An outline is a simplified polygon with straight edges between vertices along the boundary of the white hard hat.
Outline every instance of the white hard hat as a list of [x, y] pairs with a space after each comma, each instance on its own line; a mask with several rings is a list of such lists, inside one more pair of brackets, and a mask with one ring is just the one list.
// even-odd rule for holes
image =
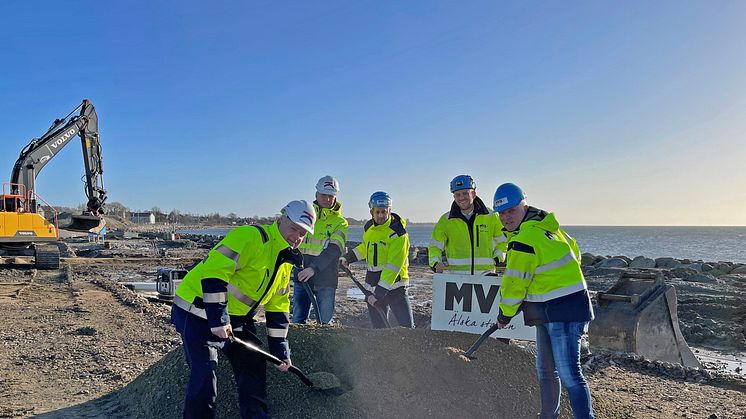
[[313, 234], [316, 217], [315, 210], [311, 204], [304, 200], [295, 200], [290, 202], [282, 209], [281, 213], [289, 218], [292, 222], [308, 231], [309, 233]]
[[337, 195], [339, 191], [339, 182], [333, 177], [328, 175], [323, 177], [317, 182], [316, 186], [316, 190], [320, 193], [328, 195]]

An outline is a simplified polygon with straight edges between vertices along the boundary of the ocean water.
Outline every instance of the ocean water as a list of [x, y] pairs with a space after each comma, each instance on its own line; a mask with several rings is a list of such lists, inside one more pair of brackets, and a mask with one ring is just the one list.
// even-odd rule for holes
[[[614, 256], [621, 255], [632, 257], [640, 255], [653, 258], [664, 257], [685, 258], [709, 262], [724, 261], [746, 263], [746, 227], [659, 227], [599, 226], [568, 226], [564, 229], [576, 239], [582, 252], [588, 252], [598, 255]], [[407, 227], [411, 244], [415, 246], [427, 246], [434, 224], [415, 224]], [[180, 230], [180, 233], [208, 234], [220, 236], [225, 235], [228, 229]], [[350, 226], [348, 240], [361, 242], [363, 230], [362, 226]]]

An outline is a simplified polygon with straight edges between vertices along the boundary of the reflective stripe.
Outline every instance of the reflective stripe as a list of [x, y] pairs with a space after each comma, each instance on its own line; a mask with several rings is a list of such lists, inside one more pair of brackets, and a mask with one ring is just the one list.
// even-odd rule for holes
[[324, 239], [317, 239], [310, 237], [306, 237], [305, 240], [305, 244], [308, 245], [314, 245], [323, 246], [326, 240]]
[[495, 246], [500, 243], [506, 242], [507, 240], [507, 239], [504, 235], [500, 235], [500, 236], [493, 238], [493, 246]]
[[[449, 258], [448, 261], [450, 266], [471, 266], [472, 262], [470, 258]], [[474, 258], [474, 265], [494, 265], [495, 263], [494, 259], [488, 258]]]
[[509, 298], [501, 297], [500, 302], [501, 304], [508, 305], [514, 305], [522, 303], [525, 300], [522, 298]]
[[269, 337], [280, 338], [286, 338], [288, 333], [288, 329], [271, 328], [267, 327], [267, 334]]
[[363, 258], [361, 252], [356, 248], [353, 249], [353, 254], [356, 256], [357, 260], [362, 260]]
[[372, 272], [379, 272], [383, 270], [383, 267], [381, 266], [374, 266], [366, 265], [366, 267], [367, 271]]
[[553, 290], [543, 294], [527, 294], [525, 300], [531, 302], [544, 302], [548, 301], [571, 294], [576, 292], [581, 291], [587, 288], [585, 281], [584, 280], [581, 282], [569, 285], [565, 287]]
[[515, 277], [521, 280], [530, 280], [533, 278], [533, 274], [529, 272], [517, 271], [519, 270], [511, 269], [506, 269], [505, 273], [504, 271], [504, 276], [510, 276]]
[[228, 292], [235, 298], [244, 304], [248, 306], [253, 308], [254, 304], [256, 304], [256, 301], [246, 295], [238, 288], [230, 282], [227, 286]]
[[344, 250], [344, 246], [342, 240], [338, 238], [331, 238], [329, 242], [330, 245], [334, 245], [336, 246], [342, 251]]
[[442, 242], [434, 239], [431, 239], [430, 244], [431, 247], [436, 247], [442, 251], [445, 249], [445, 243]]
[[341, 230], [335, 230], [330, 236], [338, 235], [339, 236], [343, 239], [341, 240], [346, 240], [346, 234]]
[[401, 268], [395, 265], [391, 264], [387, 264], [382, 268], [388, 269], [395, 272], [399, 272], [401, 269]]
[[280, 296], [288, 293], [290, 288], [288, 287], [290, 286], [280, 289], [277, 290], [276, 295]]
[[317, 256], [321, 254], [323, 250], [319, 249], [307, 248], [302, 248], [304, 249], [300, 249], [302, 254], [308, 255], [311, 256]]
[[227, 301], [227, 293], [225, 292], [220, 292], [218, 293], [204, 293], [203, 296], [203, 301], [206, 303], [223, 303]]
[[537, 274], [553, 269], [561, 267], [571, 262], [576, 260], [572, 251], [561, 258], [552, 262], [542, 265], [538, 267], [534, 270], [534, 273]]
[[502, 261], [506, 260], [505, 259], [504, 253], [502, 251], [498, 250], [497, 250], [494, 255]]
[[429, 264], [431, 267], [434, 263], [442, 261], [441, 260], [441, 258], [436, 256], [429, 259]]
[[392, 284], [390, 284], [384, 281], [379, 281], [377, 285], [385, 289], [390, 291], [391, 290], [396, 289], [407, 286], [409, 283], [409, 279], [405, 280], [398, 281]]
[[181, 296], [176, 295], [173, 300], [173, 304], [182, 309], [192, 314], [204, 319], [207, 319], [206, 310], [198, 308], [191, 303], [185, 300]]
[[240, 265], [239, 261], [240, 255], [225, 245], [221, 244], [214, 250], [223, 255], [234, 261], [236, 266], [235, 270], [240, 270]]

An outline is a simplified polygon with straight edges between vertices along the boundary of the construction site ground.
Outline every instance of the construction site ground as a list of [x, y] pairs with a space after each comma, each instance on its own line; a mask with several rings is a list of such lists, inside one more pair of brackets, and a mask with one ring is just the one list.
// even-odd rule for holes
[[[170, 305], [149, 300], [118, 284], [122, 281], [152, 279], [158, 267], [184, 265], [203, 256], [205, 249], [182, 249], [170, 252], [139, 253], [115, 252], [107, 258], [68, 257], [59, 271], [40, 271], [21, 265], [0, 270], [0, 417], [179, 417], [187, 371], [178, 335], [169, 322]], [[463, 417], [535, 417], [539, 404], [531, 345], [505, 345], [492, 339], [481, 348], [477, 361], [470, 361], [460, 355], [478, 336], [429, 330], [431, 273], [424, 267], [411, 268], [413, 306], [418, 330], [370, 330], [364, 303], [347, 297], [347, 290], [355, 286], [346, 276], [340, 279], [335, 327], [293, 326], [289, 337], [296, 365], [304, 369], [333, 372], [343, 381], [343, 394], [327, 395], [307, 389], [292, 375], [270, 372], [269, 388], [273, 417], [456, 417], [460, 411]], [[583, 360], [599, 418], [746, 418], [746, 381], [718, 369], [717, 364], [705, 375], [674, 377], [647, 361], [617, 354], [594, 353]], [[222, 417], [237, 417], [228, 362], [221, 363], [219, 409]], [[743, 305], [745, 288], [731, 287], [722, 291], [733, 295], [736, 306]], [[742, 354], [743, 348], [731, 345], [729, 353]], [[569, 415], [568, 405], [563, 403], [563, 414]], [[680, 301], [694, 297], [679, 294]]]

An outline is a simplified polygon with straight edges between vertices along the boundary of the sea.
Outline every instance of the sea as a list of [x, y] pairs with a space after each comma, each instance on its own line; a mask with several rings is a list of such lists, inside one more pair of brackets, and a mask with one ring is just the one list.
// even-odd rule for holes
[[[746, 263], [746, 227], [719, 227], [623, 226], [565, 226], [565, 230], [576, 239], [583, 253], [588, 252], [595, 255], [612, 256], [624, 255], [629, 257], [644, 256], [652, 258], [667, 257], [715, 262], [722, 261]], [[414, 246], [428, 246], [434, 224], [412, 224], [406, 227], [410, 237], [410, 243]], [[227, 234], [228, 228], [210, 228], [198, 230], [179, 230], [179, 233], [203, 234], [221, 236]], [[349, 226], [348, 241], [362, 241], [363, 226]]]

